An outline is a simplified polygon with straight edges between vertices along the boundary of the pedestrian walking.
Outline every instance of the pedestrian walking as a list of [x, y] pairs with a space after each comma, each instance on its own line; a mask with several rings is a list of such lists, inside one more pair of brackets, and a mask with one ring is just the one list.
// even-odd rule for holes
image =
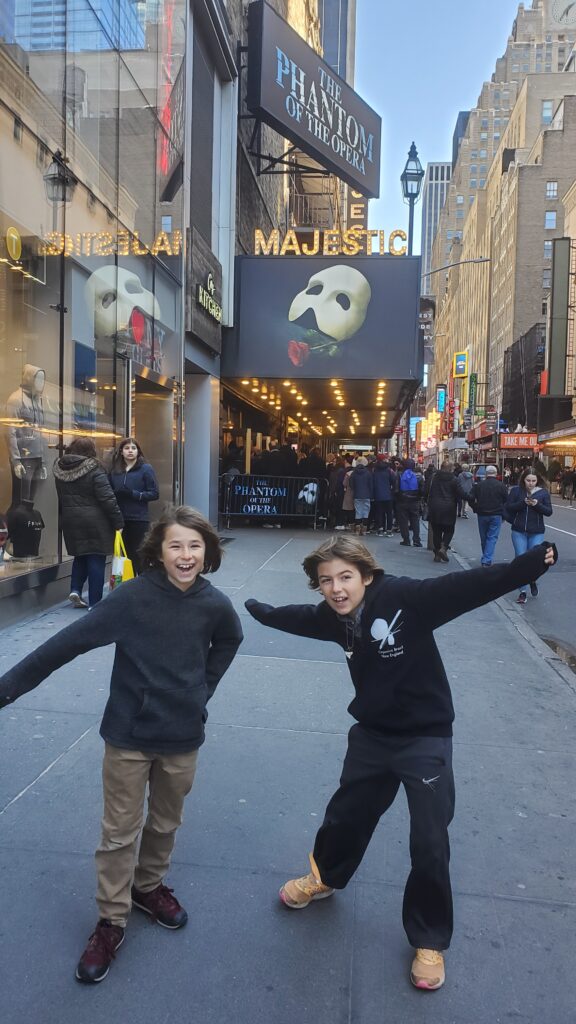
[[393, 537], [393, 492], [396, 480], [396, 476], [390, 464], [384, 455], [378, 455], [373, 472], [373, 502], [376, 528], [378, 536]]
[[[122, 941], [131, 907], [136, 906], [165, 928], [176, 929], [185, 925], [188, 915], [165, 882], [186, 796], [192, 787], [199, 748], [204, 741], [206, 706], [242, 641], [241, 625], [228, 597], [211, 585], [202, 574], [217, 571], [223, 554], [218, 536], [211, 524], [196, 510], [184, 506], [166, 509], [147, 536], [142, 549], [144, 574], [116, 589], [86, 617], [62, 630], [0, 678], [0, 707], [4, 707], [35, 688], [53, 672], [82, 653], [114, 643], [116, 647], [109, 697], [99, 731], [105, 742], [103, 770], [104, 806], [101, 841], [96, 853], [98, 922], [76, 967], [76, 979], [92, 984], [104, 980]], [[142, 829], [143, 809], [148, 787], [148, 814]]]
[[351, 474], [349, 484], [353, 496], [355, 517], [354, 532], [362, 535], [366, 535], [370, 514], [371, 502], [373, 495], [373, 474], [368, 468], [368, 460], [364, 457], [359, 457], [356, 461], [356, 465]]
[[406, 459], [398, 476], [396, 498], [396, 515], [402, 537], [401, 546], [410, 546], [410, 531], [412, 535], [412, 542], [414, 547], [422, 547], [420, 536], [420, 520], [421, 504], [424, 486], [424, 477], [420, 474], [416, 475], [414, 459]]
[[497, 479], [497, 467], [489, 464], [486, 468], [486, 475], [484, 480], [478, 481], [474, 484], [468, 500], [477, 517], [482, 551], [481, 563], [483, 567], [492, 565], [495, 549], [500, 533], [508, 494], [506, 486]]
[[[69, 599], [76, 608], [92, 608], [101, 601], [104, 587], [106, 556], [112, 554], [115, 531], [123, 529], [124, 521], [104, 468], [99, 461], [93, 440], [88, 437], [77, 437], [68, 445], [63, 455], [55, 462], [53, 469], [60, 506], [62, 528], [67, 551], [73, 558]], [[85, 582], [88, 581], [88, 603], [82, 596]]]
[[460, 514], [462, 518], [467, 519], [468, 517], [466, 510], [467, 503], [474, 484], [474, 480], [473, 475], [467, 462], [462, 462], [460, 468], [460, 472], [457, 478], [461, 499]]
[[150, 526], [150, 517], [149, 504], [159, 499], [159, 489], [154, 469], [146, 460], [139, 444], [134, 437], [126, 437], [121, 440], [113, 455], [110, 473], [110, 482], [124, 520], [123, 538], [127, 556], [131, 560], [136, 576], [141, 572], [139, 549]]
[[432, 478], [427, 498], [428, 520], [432, 530], [434, 557], [434, 562], [449, 562], [449, 557], [447, 552], [454, 534], [457, 512], [457, 507], [460, 494], [457, 478], [454, 474], [454, 464], [446, 459]]
[[[519, 555], [542, 543], [545, 538], [544, 518], [553, 515], [553, 509], [550, 496], [544, 477], [534, 469], [528, 468], [522, 474], [518, 485], [511, 489], [506, 504], [506, 514], [511, 523], [512, 530], [511, 535], [515, 553]], [[526, 585], [529, 584], [532, 597], [537, 597], [539, 592], [536, 581], [527, 580], [520, 586], [517, 604], [526, 605], [527, 597]]]
[[364, 544], [356, 538], [335, 537], [304, 558], [303, 567], [313, 590], [322, 592], [322, 603], [274, 608], [252, 599], [246, 602], [247, 611], [262, 624], [296, 635], [335, 642], [345, 650], [356, 695], [348, 709], [357, 723], [351, 728], [339, 788], [329, 802], [310, 857], [311, 873], [285, 882], [279, 894], [286, 907], [300, 909], [345, 887], [359, 866], [380, 818], [393, 803], [401, 783], [407, 794], [410, 817], [411, 870], [404, 890], [403, 923], [410, 944], [415, 950], [409, 978], [416, 987], [427, 990], [439, 989], [445, 981], [444, 952], [449, 948], [453, 929], [452, 895], [450, 882], [448, 828], [454, 813], [454, 783], [452, 771], [452, 727], [454, 712], [448, 679], [432, 633], [440, 626], [514, 589], [527, 576], [539, 578], [558, 557], [553, 546], [541, 545], [508, 564], [422, 580], [387, 576]]
[[345, 463], [345, 470], [342, 482], [342, 511], [345, 529], [352, 529], [355, 518], [355, 512], [354, 497], [350, 482], [351, 475], [353, 471], [351, 456]]

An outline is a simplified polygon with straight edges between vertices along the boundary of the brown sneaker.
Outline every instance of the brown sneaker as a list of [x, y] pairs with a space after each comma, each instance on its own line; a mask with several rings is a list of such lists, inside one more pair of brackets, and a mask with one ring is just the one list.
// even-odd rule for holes
[[96, 983], [102, 981], [106, 977], [117, 950], [124, 940], [125, 934], [124, 928], [112, 924], [107, 919], [100, 919], [87, 945], [77, 966], [75, 975], [78, 981], [86, 983]]
[[444, 984], [445, 976], [444, 958], [441, 952], [435, 950], [419, 948], [416, 952], [411, 969], [410, 980], [415, 987], [425, 990], [437, 990]]
[[323, 884], [313, 855], [309, 854], [312, 871], [307, 875], [296, 879], [290, 880], [283, 885], [279, 892], [280, 898], [285, 905], [293, 909], [303, 909], [313, 901], [325, 898], [333, 894], [334, 889]]
[[157, 923], [168, 929], [177, 929], [184, 926], [188, 919], [188, 914], [173, 895], [173, 890], [161, 884], [153, 890], [145, 893], [137, 890], [133, 885], [131, 895], [133, 905], [152, 916], [153, 923]]

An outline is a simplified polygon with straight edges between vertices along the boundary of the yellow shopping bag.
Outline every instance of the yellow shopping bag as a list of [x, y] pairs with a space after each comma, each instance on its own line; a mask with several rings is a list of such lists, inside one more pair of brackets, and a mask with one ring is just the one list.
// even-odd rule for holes
[[120, 583], [127, 581], [134, 578], [134, 571], [132, 561], [128, 559], [121, 531], [116, 531], [114, 542], [114, 556], [113, 554], [110, 582], [110, 588], [111, 590], [120, 585]]

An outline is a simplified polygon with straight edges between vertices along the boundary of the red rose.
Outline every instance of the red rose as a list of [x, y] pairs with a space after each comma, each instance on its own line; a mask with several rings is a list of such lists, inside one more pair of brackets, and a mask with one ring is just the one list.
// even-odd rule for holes
[[294, 366], [302, 366], [308, 358], [310, 353], [310, 348], [307, 343], [291, 340], [288, 344], [288, 356]]

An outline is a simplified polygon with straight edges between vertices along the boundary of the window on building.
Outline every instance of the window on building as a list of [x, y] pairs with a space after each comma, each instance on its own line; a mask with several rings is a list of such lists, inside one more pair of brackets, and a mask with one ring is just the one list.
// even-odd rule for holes
[[489, 124], [488, 118], [482, 118], [481, 123], [481, 127], [484, 128], [488, 128]]
[[22, 140], [23, 126], [23, 122], [17, 117], [15, 116], [13, 126], [13, 134], [14, 140], [19, 144]]
[[472, 150], [470, 153], [470, 159], [472, 160], [476, 160], [478, 155], [476, 150]]
[[528, 73], [530, 69], [529, 66], [530, 65], [526, 63], [522, 65], [522, 71]]
[[553, 100], [543, 100], [541, 106], [541, 124], [551, 124], [553, 117]]
[[551, 63], [546, 63], [545, 66], [545, 72], [549, 73], [550, 71], [551, 73]]
[[500, 132], [496, 132], [493, 136], [493, 139], [497, 141], [500, 139]]
[[458, 205], [459, 205], [463, 204], [464, 200], [464, 196], [459, 194], [458, 193], [456, 200]]
[[481, 133], [480, 131], [480, 140], [482, 141], [486, 141], [488, 137], [488, 133], [486, 131], [482, 131]]
[[556, 229], [557, 215], [556, 211], [545, 211], [545, 229]]
[[161, 229], [163, 232], [170, 233], [172, 232], [172, 215], [165, 215], [161, 217]]
[[459, 209], [456, 212], [456, 219], [459, 220], [463, 220], [464, 216], [464, 214], [463, 210]]
[[542, 287], [545, 289], [550, 289], [552, 281], [552, 272], [551, 268], [544, 268], [542, 276]]
[[477, 165], [475, 164], [471, 164], [469, 170], [470, 170], [470, 174], [473, 175], [477, 174]]
[[479, 181], [479, 187], [482, 188], [485, 186], [486, 180], [485, 178], [481, 178]]
[[558, 194], [558, 181], [547, 181], [546, 186], [546, 198], [557, 198]]
[[477, 185], [477, 180], [475, 179], [470, 179], [470, 189], [476, 189]]
[[517, 64], [512, 64], [512, 72], [514, 73], [518, 73], [519, 71], [519, 64], [515, 63]]
[[542, 303], [541, 310], [543, 316], [547, 318], [548, 308], [548, 303], [547, 299], [544, 299]]
[[553, 246], [553, 242], [550, 240], [546, 240], [544, 243], [544, 260], [551, 260], [552, 258]]
[[481, 151], [480, 149], [479, 155], [481, 160], [487, 158], [487, 151], [486, 149], [482, 149]]

